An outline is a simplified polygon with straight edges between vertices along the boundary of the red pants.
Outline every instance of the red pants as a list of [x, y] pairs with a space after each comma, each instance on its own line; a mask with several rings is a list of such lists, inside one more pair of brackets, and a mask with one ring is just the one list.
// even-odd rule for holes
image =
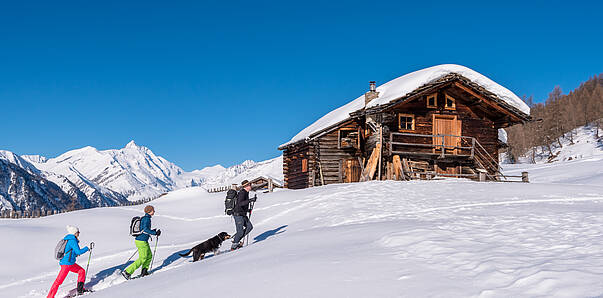
[[78, 282], [85, 282], [86, 277], [85, 276], [85, 270], [76, 264], [71, 265], [62, 265], [59, 273], [51, 288], [47, 298], [54, 298], [59, 287], [63, 282], [69, 272], [73, 272], [78, 274]]

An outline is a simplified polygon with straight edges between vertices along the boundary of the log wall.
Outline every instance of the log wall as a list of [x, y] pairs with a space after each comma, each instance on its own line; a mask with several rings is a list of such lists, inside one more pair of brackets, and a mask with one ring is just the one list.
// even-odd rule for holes
[[[339, 149], [338, 142], [339, 132], [337, 129], [322, 136], [316, 140], [317, 156], [319, 157], [320, 165], [325, 184], [342, 183], [344, 174], [342, 168], [344, 161], [350, 159], [357, 159], [357, 157], [361, 155], [360, 151], [356, 149]], [[359, 126], [357, 123], [351, 121], [339, 127], [341, 128], [358, 130]], [[317, 174], [314, 185], [321, 185], [320, 173], [318, 171]]]
[[[313, 170], [315, 166], [315, 159], [313, 149], [308, 143], [302, 142], [302, 143], [290, 146], [285, 149], [283, 153], [283, 160], [284, 186], [285, 188], [294, 189], [302, 189], [311, 186], [310, 179], [314, 172]], [[305, 159], [307, 162], [307, 168], [306, 172], [302, 167]]]

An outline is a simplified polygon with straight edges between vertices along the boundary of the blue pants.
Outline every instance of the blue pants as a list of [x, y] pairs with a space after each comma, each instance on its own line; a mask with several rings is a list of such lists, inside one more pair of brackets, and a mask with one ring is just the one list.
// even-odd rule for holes
[[236, 233], [233, 240], [232, 248], [236, 248], [240, 241], [242, 239], [247, 235], [248, 235], [253, 228], [253, 227], [249, 219], [246, 215], [234, 215], [234, 217], [236, 228]]

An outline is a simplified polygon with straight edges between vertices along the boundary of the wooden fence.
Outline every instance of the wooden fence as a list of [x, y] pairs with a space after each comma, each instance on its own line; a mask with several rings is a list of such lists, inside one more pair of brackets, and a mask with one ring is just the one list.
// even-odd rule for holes
[[[43, 211], [39, 210], [26, 211], [16, 210], [0, 210], [0, 218], [9, 218], [13, 219], [26, 218], [35, 218], [53, 215], [69, 212], [71, 212], [67, 210], [47, 210]], [[151, 198], [143, 199], [135, 201], [127, 202], [123, 204], [115, 206], [110, 207], [129, 206], [133, 206], [145, 204], [150, 202], [166, 194], [165, 193], [155, 198]], [[70, 210], [72, 211], [83, 210], [83, 209]]]
[[208, 192], [211, 193], [223, 192], [227, 191], [231, 189], [235, 189], [237, 188], [236, 185], [232, 185], [234, 186], [224, 186], [212, 188], [207, 189]]

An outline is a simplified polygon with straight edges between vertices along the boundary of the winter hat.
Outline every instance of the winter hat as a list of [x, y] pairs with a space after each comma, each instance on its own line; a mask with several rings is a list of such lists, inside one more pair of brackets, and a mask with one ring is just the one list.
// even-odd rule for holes
[[78, 227], [73, 226], [69, 225], [68, 226], [67, 224], [66, 229], [69, 234], [75, 234], [80, 231], [79, 230]]
[[154, 211], [154, 207], [152, 205], [148, 205], [144, 208], [144, 212], [148, 214], [149, 213], [153, 211]]

